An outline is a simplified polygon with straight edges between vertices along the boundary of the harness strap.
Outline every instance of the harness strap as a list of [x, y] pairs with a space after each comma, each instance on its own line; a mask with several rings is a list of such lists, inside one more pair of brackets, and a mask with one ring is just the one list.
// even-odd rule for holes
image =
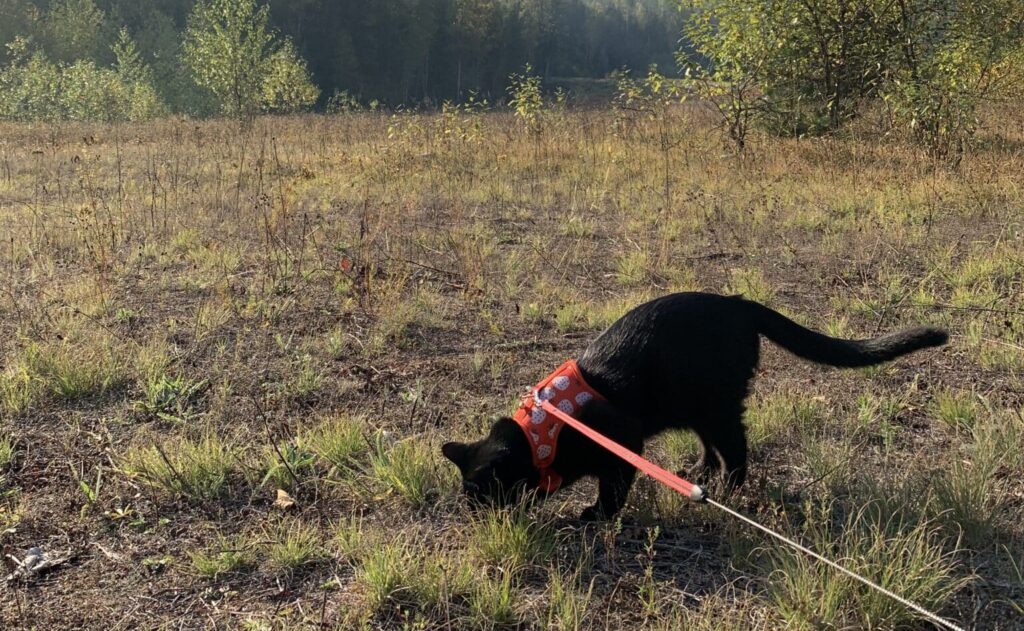
[[[600, 394], [587, 384], [575, 360], [570, 359], [540, 382], [530, 393], [526, 394], [512, 418], [523, 430], [530, 445], [534, 466], [539, 473], [538, 488], [550, 494], [560, 488], [563, 480], [554, 467], [559, 435], [565, 423], [561, 421], [562, 415], [571, 415], [591, 401], [605, 399]], [[559, 415], [548, 414], [543, 406], [545, 402], [557, 408]]]
[[704, 489], [658, 466], [643, 458], [555, 407], [547, 401], [543, 401], [541, 405], [544, 411], [555, 416], [577, 431], [656, 480], [694, 501], [703, 501], [707, 495]]

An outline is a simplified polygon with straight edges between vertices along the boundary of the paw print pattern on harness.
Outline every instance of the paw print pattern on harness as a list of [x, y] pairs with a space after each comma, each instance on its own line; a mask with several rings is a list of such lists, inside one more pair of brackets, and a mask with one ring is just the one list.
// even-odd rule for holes
[[534, 464], [540, 473], [540, 488], [550, 492], [556, 490], [561, 483], [561, 477], [551, 468], [555, 459], [558, 437], [564, 422], [542, 409], [541, 404], [546, 401], [571, 417], [585, 404], [601, 396], [586, 383], [574, 359], [565, 363], [539, 383], [524, 399], [513, 417], [527, 435], [530, 442]]

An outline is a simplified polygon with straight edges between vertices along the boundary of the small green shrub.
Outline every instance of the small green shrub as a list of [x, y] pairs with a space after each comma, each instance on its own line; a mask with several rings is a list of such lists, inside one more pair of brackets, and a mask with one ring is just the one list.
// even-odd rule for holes
[[509, 78], [508, 92], [510, 97], [509, 105], [527, 130], [533, 134], [539, 135], [543, 128], [542, 114], [544, 106], [541, 77], [534, 74], [531, 66], [527, 63], [522, 74], [512, 74]]
[[172, 377], [166, 374], [159, 374], [146, 380], [142, 399], [136, 402], [137, 409], [147, 415], [170, 421], [181, 422], [188, 420], [193, 416], [193, 408], [196, 400], [208, 385], [208, 381], [193, 381], [179, 375]]
[[316, 462], [316, 455], [299, 441], [278, 444], [276, 449], [269, 447], [264, 451], [265, 474], [261, 483], [264, 487], [270, 482], [274, 488], [289, 490], [293, 490], [297, 483], [301, 483], [304, 477], [312, 473]]

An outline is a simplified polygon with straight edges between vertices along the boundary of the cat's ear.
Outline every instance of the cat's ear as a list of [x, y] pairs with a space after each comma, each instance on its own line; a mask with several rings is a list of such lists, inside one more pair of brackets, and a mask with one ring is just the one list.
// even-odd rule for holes
[[517, 423], [510, 417], [506, 416], [495, 418], [490, 429], [490, 436], [495, 437], [502, 436], [506, 436], [509, 434], [522, 434], [522, 431]]
[[463, 468], [466, 462], [469, 447], [466, 444], [457, 442], [448, 442], [442, 446], [442, 454], [460, 468]]

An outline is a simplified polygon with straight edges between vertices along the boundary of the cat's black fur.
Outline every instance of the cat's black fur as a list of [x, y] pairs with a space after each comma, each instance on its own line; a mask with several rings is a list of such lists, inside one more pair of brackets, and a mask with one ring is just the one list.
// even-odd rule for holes
[[[881, 363], [922, 348], [944, 345], [948, 333], [935, 328], [917, 328], [862, 341], [835, 339], [805, 328], [769, 308], [742, 298], [700, 293], [682, 293], [666, 296], [636, 307], [614, 323], [589, 345], [577, 363], [586, 382], [608, 400], [588, 403], [576, 415], [579, 420], [639, 454], [646, 439], [668, 429], [691, 429], [698, 434], [705, 452], [692, 474], [701, 482], [723, 467], [728, 487], [742, 486], [747, 472], [747, 443], [742, 418], [750, 381], [758, 366], [760, 334], [806, 360], [839, 367], [860, 367]], [[470, 444], [446, 443], [442, 452], [461, 469], [465, 491], [471, 498], [502, 503], [537, 485], [539, 475], [532, 463], [531, 449], [522, 429], [510, 418], [497, 419], [487, 437]], [[559, 436], [553, 469], [561, 475], [565, 487], [588, 474], [599, 478], [599, 496], [596, 504], [585, 511], [582, 518], [608, 518], [622, 509], [636, 470], [567, 426]]]

